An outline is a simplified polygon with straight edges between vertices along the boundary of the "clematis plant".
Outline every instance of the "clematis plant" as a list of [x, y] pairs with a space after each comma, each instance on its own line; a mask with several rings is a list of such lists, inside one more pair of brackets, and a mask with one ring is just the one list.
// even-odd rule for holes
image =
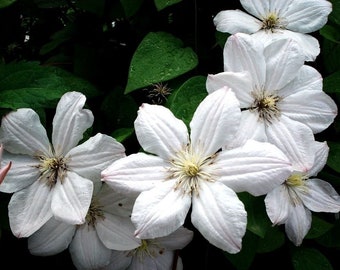
[[225, 85], [232, 88], [240, 102], [242, 110], [242, 119], [235, 144], [241, 143], [250, 138], [262, 141], [270, 141], [272, 137], [282, 136], [281, 129], [289, 128], [292, 133], [296, 132], [296, 125], [300, 122], [308, 126], [315, 134], [325, 130], [332, 124], [337, 114], [337, 106], [333, 99], [322, 90], [322, 77], [318, 71], [312, 67], [304, 64], [304, 60], [300, 48], [296, 42], [291, 39], [284, 39], [278, 40], [265, 47], [261, 41], [250, 35], [240, 33], [229, 37], [224, 47], [224, 72], [208, 76], [206, 83], [207, 90], [210, 94]]
[[116, 190], [125, 194], [139, 195], [134, 205], [131, 218], [136, 227], [135, 236], [142, 239], [151, 239], [168, 235], [182, 226], [189, 211], [191, 208], [191, 222], [208, 241], [217, 247], [230, 253], [236, 253], [240, 251], [243, 237], [246, 231], [247, 215], [243, 204], [239, 199], [236, 192], [246, 191], [256, 196], [265, 194], [282, 183], [291, 174], [291, 164], [280, 150], [272, 144], [250, 141], [239, 147], [229, 150], [222, 149], [233, 140], [238, 129], [241, 115], [239, 103], [231, 89], [222, 88], [207, 96], [198, 106], [190, 123], [190, 136], [185, 124], [174, 116], [171, 111], [163, 106], [144, 104], [140, 107], [135, 124], [136, 135], [141, 146], [147, 153], [140, 152], [118, 160], [102, 171], [102, 180]]
[[265, 1], [253, 0], [240, 0], [242, 6], [248, 13], [241, 10], [228, 10], [220, 11], [214, 18], [214, 23], [218, 31], [232, 34], [239, 33], [251, 34], [266, 45], [276, 40], [289, 38], [295, 40], [303, 50], [302, 53], [306, 61], [314, 61], [320, 52], [320, 47], [319, 42], [314, 36], [307, 34], [317, 31], [327, 23], [328, 16], [332, 10], [332, 5], [330, 1], [326, 0], [269, 0]]
[[12, 167], [0, 187], [1, 192], [13, 193], [8, 206], [8, 211], [10, 226], [14, 235], [18, 237], [27, 237], [34, 233], [52, 217], [70, 224], [83, 224], [91, 202], [93, 187], [93, 182], [100, 181], [100, 171], [117, 159], [125, 156], [125, 148], [113, 138], [99, 133], [77, 146], [78, 142], [83, 138], [83, 134], [93, 123], [93, 115], [91, 111], [83, 108], [86, 98], [83, 94], [76, 92], [68, 92], [62, 96], [57, 106], [53, 122], [52, 145], [49, 141], [46, 130], [40, 122], [38, 114], [30, 108], [24, 108], [11, 112], [3, 117], [1, 128], [1, 141], [5, 145], [4, 160], [12, 160]]

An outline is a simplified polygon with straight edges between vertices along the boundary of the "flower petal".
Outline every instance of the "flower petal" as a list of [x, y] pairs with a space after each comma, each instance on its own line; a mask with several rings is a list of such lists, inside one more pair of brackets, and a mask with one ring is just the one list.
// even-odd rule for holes
[[85, 217], [89, 208], [91, 201], [93, 189], [93, 182], [78, 175], [72, 171], [68, 171], [65, 175], [65, 178], [62, 180], [58, 180], [54, 189], [52, 201], [51, 205], [52, 211], [56, 219], [63, 221], [70, 224], [81, 224], [85, 222]]
[[49, 221], [48, 221], [37, 231], [28, 238], [28, 248], [31, 254], [38, 256], [49, 256], [57, 254], [67, 249], [69, 245], [73, 238], [74, 234], [76, 230], [76, 226], [72, 225], [62, 222], [58, 221], [52, 217]]
[[305, 57], [302, 53], [298, 43], [291, 39], [280, 39], [275, 41], [274, 41], [264, 49], [264, 53], [266, 61], [266, 76], [265, 89], [270, 90], [268, 91], [278, 90], [294, 79], [299, 69], [303, 66]]
[[267, 135], [268, 141], [276, 146], [286, 155], [296, 171], [305, 172], [309, 171], [312, 167], [314, 163], [314, 155], [315, 151], [311, 145], [313, 145], [315, 141], [314, 136], [310, 128], [303, 124], [299, 122], [290, 119], [284, 116], [283, 116], [278, 120], [272, 122], [272, 124], [267, 127]]
[[213, 75], [211, 74], [207, 76], [206, 86], [208, 93], [211, 93], [222, 88], [226, 86], [227, 87], [231, 88], [237, 97], [240, 103], [240, 108], [246, 108], [250, 107], [254, 99], [251, 95], [254, 87], [250, 74], [247, 72], [223, 72]]
[[68, 92], [62, 96], [57, 106], [55, 115], [53, 121], [52, 143], [57, 156], [58, 155], [63, 156], [71, 149], [78, 144], [79, 141], [83, 138], [83, 134], [88, 128], [92, 126], [94, 119], [93, 115], [91, 111], [87, 109], [83, 109], [86, 99], [84, 95], [78, 92]]
[[70, 150], [66, 156], [66, 158], [69, 158], [68, 164], [69, 168], [76, 172], [78, 174], [88, 179], [95, 180], [100, 180], [100, 175], [101, 171], [118, 159], [125, 157], [125, 149], [123, 145], [118, 142], [113, 138], [99, 133], [93, 137], [89, 138], [86, 142]]
[[73, 240], [70, 245], [69, 249], [73, 263], [77, 269], [98, 269], [107, 265], [110, 263], [111, 255], [111, 250], [105, 247], [97, 236], [95, 229], [91, 226], [80, 226], [77, 230]]
[[170, 164], [157, 156], [150, 155], [143, 153], [138, 153], [136, 154], [132, 154], [124, 158], [118, 160], [112, 164], [101, 173], [102, 180], [114, 189], [125, 194], [133, 195], [152, 188], [160, 181], [167, 179], [168, 175], [167, 168]]
[[226, 33], [234, 34], [239, 32], [249, 34], [256, 32], [261, 29], [262, 23], [256, 18], [240, 10], [225, 10], [221, 11], [214, 17], [213, 22], [216, 27], [216, 30], [221, 32]]
[[142, 192], [137, 198], [134, 206], [131, 219], [136, 227], [135, 235], [139, 238], [152, 238], [165, 236], [173, 232], [183, 225], [187, 214], [191, 205], [191, 199], [190, 195], [181, 193], [181, 190], [174, 190], [174, 180], [169, 180], [158, 185], [151, 190]]
[[10, 162], [0, 169], [0, 186], [1, 184], [9, 171], [11, 167], [12, 163], [11, 160]]
[[241, 33], [232, 35], [228, 38], [224, 48], [223, 54], [224, 62], [224, 71], [235, 72], [242, 72], [247, 71], [252, 77], [253, 85], [259, 87], [264, 85], [266, 73], [266, 69], [265, 58], [263, 54], [264, 47], [261, 41], [249, 35]]
[[7, 152], [4, 152], [4, 156], [3, 161], [6, 163], [12, 162], [11, 168], [8, 172], [4, 180], [0, 186], [0, 192], [12, 193], [27, 187], [39, 178], [41, 172], [37, 168], [38, 161], [37, 159], [27, 155], [21, 155], [11, 154]]
[[285, 224], [285, 230], [288, 237], [296, 246], [302, 245], [301, 244], [304, 238], [310, 229], [311, 227], [312, 216], [310, 211], [309, 210], [305, 208], [303, 204], [296, 204], [295, 206], [291, 205], [290, 214]]
[[232, 90], [225, 87], [208, 95], [199, 105], [196, 110], [190, 123], [191, 134], [190, 136], [192, 145], [202, 151], [202, 156], [209, 156], [215, 153], [234, 138], [240, 123], [241, 113], [239, 102]]
[[321, 0], [295, 0], [293, 4], [289, 6], [289, 8], [283, 15], [288, 23], [286, 27], [291, 30], [296, 32], [305, 33], [309, 33], [314, 32], [318, 30], [324, 26], [327, 22], [328, 16], [332, 10], [332, 5], [330, 1]]
[[137, 118], [135, 121], [135, 127], [136, 135], [140, 144], [145, 151], [155, 154], [165, 159], [169, 159], [174, 154], [187, 145], [188, 141], [188, 132], [184, 122], [176, 118], [170, 110], [163, 106], [157, 105], [152, 105], [144, 103], [139, 109]]
[[239, 199], [235, 192], [229, 188], [217, 182], [213, 183], [202, 182], [199, 196], [193, 196], [191, 222], [210, 243], [223, 250], [233, 254], [241, 251], [242, 239], [246, 231], [247, 215], [243, 204]]
[[255, 0], [240, 0], [242, 7], [250, 13], [259, 18], [265, 18], [269, 13], [273, 12], [277, 12], [279, 16], [287, 10], [293, 1], [294, 0], [287, 0], [283, 1], [271, 0], [261, 1], [259, 4], [259, 1]]
[[101, 270], [124, 270], [128, 269], [129, 265], [130, 265], [133, 257], [128, 255], [126, 252], [122, 251], [118, 251], [112, 250], [111, 257], [111, 261], [109, 265], [100, 269]]
[[299, 196], [302, 200], [305, 206], [312, 211], [317, 212], [327, 212], [336, 213], [340, 211], [340, 197], [336, 190], [332, 186], [331, 184], [323, 180], [314, 178], [316, 179], [310, 179], [305, 182], [306, 187], [308, 188], [308, 192], [299, 192]]
[[13, 194], [9, 203], [8, 208], [8, 212], [10, 225], [12, 232], [15, 236], [19, 238], [24, 237], [28, 237], [38, 230], [42, 226], [52, 217], [51, 204], [50, 187], [41, 182], [37, 181], [28, 187]]
[[190, 243], [193, 238], [193, 231], [191, 231], [183, 227], [181, 227], [175, 231], [167, 236], [157, 238], [157, 243], [161, 246], [165, 248], [167, 250], [173, 250], [182, 249], [187, 245]]
[[318, 142], [316, 140], [312, 146], [315, 152], [314, 166], [309, 170], [308, 175], [309, 177], [314, 176], [315, 176], [323, 169], [327, 162], [329, 152], [329, 148], [327, 144], [327, 142]]
[[223, 150], [218, 156], [215, 163], [216, 167], [215, 172], [219, 177], [221, 182], [231, 188], [236, 192], [241, 192], [245, 191], [255, 196], [264, 195], [285, 181], [291, 173], [292, 169], [290, 162], [284, 154], [275, 146], [273, 144], [249, 140], [244, 146], [230, 150]]
[[45, 128], [43, 126], [40, 121], [38, 114], [31, 109], [24, 109], [19, 109], [8, 114], [2, 118], [1, 129], [0, 138], [1, 136], [1, 141], [5, 149], [6, 150], [14, 154], [26, 154], [32, 156], [40, 154], [49, 154], [50, 145]]
[[106, 247], [110, 249], [119, 250], [131, 250], [141, 245], [140, 240], [134, 237], [135, 228], [131, 221], [130, 217], [121, 217], [116, 215], [112, 215], [108, 213], [105, 213], [105, 218], [97, 221], [96, 228], [98, 236]]
[[280, 104], [280, 107], [282, 114], [294, 120], [305, 124], [311, 128], [315, 134], [325, 130], [332, 124], [338, 112], [336, 104], [332, 98], [323, 91], [302, 91], [286, 97]]
[[265, 201], [266, 211], [268, 216], [273, 224], [274, 225], [284, 224], [289, 215], [290, 204], [290, 199], [288, 191], [285, 185], [279, 185], [279, 186], [268, 193], [265, 198], [264, 203]]

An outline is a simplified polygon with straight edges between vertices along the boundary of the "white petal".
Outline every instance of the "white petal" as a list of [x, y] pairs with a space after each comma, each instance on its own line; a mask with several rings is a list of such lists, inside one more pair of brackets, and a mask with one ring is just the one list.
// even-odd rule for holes
[[303, 204], [298, 204], [294, 206], [291, 206], [289, 218], [287, 220], [285, 224], [285, 230], [288, 237], [296, 246], [302, 245], [301, 244], [304, 238], [310, 229], [311, 225], [312, 217], [311, 212], [307, 209], [305, 208]]
[[93, 182], [78, 175], [72, 171], [68, 171], [65, 175], [65, 177], [62, 181], [58, 180], [54, 188], [52, 201], [51, 205], [52, 211], [56, 219], [63, 221], [70, 224], [81, 224], [85, 222], [85, 217], [91, 202], [92, 195], [93, 189]]
[[331, 184], [325, 181], [318, 179], [308, 179], [305, 184], [308, 189], [308, 192], [299, 192], [299, 195], [306, 207], [312, 211], [317, 212], [328, 212], [335, 213], [340, 211], [340, 197], [336, 190], [332, 186]]
[[266, 127], [264, 123], [259, 117], [258, 113], [248, 110], [244, 110], [241, 114], [241, 122], [239, 128], [233, 141], [226, 145], [226, 148], [230, 149], [242, 146], [247, 142], [247, 140], [251, 139], [264, 142], [267, 141], [266, 131]]
[[14, 193], [12, 196], [8, 206], [8, 211], [10, 226], [13, 234], [17, 237], [27, 237], [31, 235], [39, 229], [43, 225], [52, 217], [50, 187], [49, 187], [43, 183], [37, 181], [30, 185], [29, 187]]
[[73, 263], [77, 269], [89, 270], [94, 269], [98, 269], [107, 265], [110, 263], [111, 254], [111, 250], [105, 247], [98, 237], [95, 231], [92, 226], [82, 226], [78, 228], [74, 238], [69, 248], [69, 249]]
[[31, 254], [38, 256], [49, 256], [57, 254], [63, 251], [68, 248], [68, 246], [73, 238], [74, 234], [76, 230], [76, 226], [61, 222], [52, 218], [47, 222], [36, 232], [28, 238], [28, 248]]
[[290, 199], [288, 191], [285, 185], [281, 185], [269, 192], [266, 196], [264, 202], [265, 202], [266, 210], [268, 216], [273, 224], [273, 225], [286, 223], [285, 222], [287, 218], [288, 218], [290, 206]]
[[305, 124], [311, 128], [315, 134], [325, 130], [332, 124], [336, 116], [338, 111], [337, 106], [333, 99], [323, 91], [302, 91], [289, 96], [284, 99], [280, 104], [281, 113], [294, 120], [301, 122]]
[[312, 146], [315, 152], [315, 155], [314, 166], [309, 170], [308, 175], [309, 177], [314, 176], [315, 176], [323, 169], [326, 164], [328, 158], [329, 148], [327, 144], [327, 142], [317, 142], [316, 140]]
[[242, 33], [251, 34], [261, 29], [262, 23], [256, 18], [240, 10], [224, 10], [226, 11], [221, 11], [214, 17], [213, 22], [216, 27], [216, 30], [221, 32], [233, 34], [240, 32]]
[[208, 183], [204, 181], [201, 184], [201, 188], [199, 196], [193, 196], [191, 222], [210, 243], [219, 248], [232, 254], [241, 251], [242, 239], [246, 231], [247, 215], [243, 204], [239, 199], [234, 191], [227, 187], [217, 182], [213, 183]]
[[233, 35], [228, 38], [223, 52], [224, 64], [224, 71], [237, 72], [242, 72], [247, 71], [252, 77], [252, 81], [254, 86], [260, 87], [264, 85], [266, 73], [266, 68], [265, 59], [263, 53], [264, 48], [263, 43], [259, 40], [251, 36], [246, 34], [239, 33]]
[[193, 231], [191, 231], [183, 227], [181, 227], [175, 231], [167, 236], [157, 238], [157, 243], [168, 250], [173, 250], [182, 249], [187, 245], [190, 243], [193, 238]]
[[226, 86], [232, 89], [238, 99], [240, 103], [240, 108], [248, 108], [252, 103], [254, 99], [251, 95], [254, 87], [251, 76], [250, 76], [249, 72], [223, 72], [213, 75], [211, 74], [207, 76], [206, 86], [208, 93], [211, 93], [222, 88]]
[[303, 65], [298, 71], [294, 79], [289, 83], [279, 90], [278, 94], [279, 92], [280, 97], [284, 98], [297, 92], [304, 91], [322, 91], [323, 83], [322, 77], [320, 73], [314, 68], [310, 66], [306, 65]]
[[302, 55], [301, 50], [298, 43], [291, 39], [281, 39], [274, 41], [264, 49], [264, 53], [266, 61], [266, 78], [265, 89], [270, 90], [268, 91], [278, 90], [294, 79], [299, 69], [303, 66], [305, 57]]
[[215, 153], [234, 138], [240, 123], [241, 116], [241, 112], [238, 101], [234, 93], [228, 88], [225, 87], [208, 95], [199, 105], [196, 110], [190, 123], [191, 134], [190, 136], [192, 145], [202, 151], [202, 156], [209, 156]]
[[269, 142], [275, 145], [287, 156], [289, 160], [292, 164], [295, 170], [305, 173], [311, 169], [314, 163], [314, 154], [315, 152], [311, 145], [313, 145], [315, 141], [314, 136], [311, 129], [305, 125], [299, 122], [290, 119], [284, 116], [282, 116], [279, 120], [272, 122], [272, 124], [267, 127], [267, 132], [268, 142]]
[[244, 9], [255, 16], [262, 19], [268, 15], [269, 13], [276, 12], [280, 15], [286, 11], [289, 7], [293, 0], [287, 0], [283, 1], [271, 0], [262, 1], [260, 2], [256, 0], [242, 0], [240, 1]]
[[144, 103], [139, 109], [137, 118], [135, 121], [135, 129], [136, 135], [140, 144], [145, 151], [155, 154], [165, 159], [171, 158], [170, 157], [188, 144], [188, 132], [184, 122], [176, 118], [170, 110], [163, 106], [157, 105], [152, 105]]
[[322, 0], [295, 0], [294, 2], [284, 14], [284, 16], [288, 23], [286, 27], [291, 30], [298, 32], [305, 33], [309, 33], [317, 31], [327, 23], [328, 16], [332, 10], [332, 5], [330, 1]]
[[39, 117], [37, 113], [30, 109], [19, 109], [15, 111], [8, 114], [2, 118], [1, 131], [1, 141], [5, 149], [6, 150], [14, 154], [26, 154], [32, 156], [39, 154], [49, 154], [50, 145], [45, 128], [43, 126], [40, 121]]
[[291, 173], [292, 167], [286, 156], [276, 147], [273, 144], [254, 141], [250, 140], [244, 146], [237, 148], [220, 152], [215, 162], [216, 166], [215, 172], [219, 176], [221, 181], [236, 192], [241, 192], [246, 191], [253, 195], [257, 196], [266, 194], [274, 188], [283, 183]]
[[118, 160], [102, 171], [101, 176], [103, 181], [113, 188], [120, 192], [133, 195], [149, 189], [153, 188], [155, 184], [166, 179], [168, 176], [167, 168], [170, 164], [159, 157], [142, 153], [138, 153], [136, 154], [132, 154], [124, 158]]
[[111, 263], [105, 267], [104, 267], [99, 270], [123, 270], [130, 269], [128, 268], [131, 262], [133, 257], [126, 254], [126, 252], [112, 250], [111, 257]]
[[0, 192], [12, 193], [27, 187], [37, 180], [40, 175], [40, 171], [37, 169], [38, 161], [37, 159], [30, 156], [24, 155], [14, 155], [4, 151], [4, 155], [3, 159], [5, 163], [12, 162], [11, 168], [8, 172], [3, 182], [1, 183], [0, 188]]
[[110, 249], [119, 250], [131, 250], [141, 245], [140, 240], [135, 238], [134, 235], [135, 228], [131, 221], [130, 217], [121, 217], [107, 213], [105, 213], [105, 218], [97, 221], [96, 228], [98, 236], [106, 247]]
[[100, 172], [113, 162], [118, 159], [125, 157], [125, 149], [123, 145], [118, 142], [113, 138], [99, 133], [93, 137], [89, 138], [86, 142], [72, 149], [66, 156], [66, 158], [69, 158], [68, 164], [69, 168], [84, 177], [93, 180], [100, 180]]
[[136, 227], [135, 235], [140, 238], [152, 238], [165, 236], [173, 232], [183, 225], [187, 214], [191, 205], [191, 199], [190, 195], [181, 193], [181, 190], [174, 190], [174, 181], [169, 180], [158, 185], [151, 190], [142, 192], [137, 198], [133, 209], [132, 218], [131, 216], [132, 221]]
[[94, 119], [93, 115], [91, 111], [87, 109], [83, 109], [86, 99], [84, 95], [78, 92], [68, 92], [62, 96], [57, 106], [55, 115], [53, 121], [52, 143], [55, 151], [57, 155], [63, 156], [71, 149], [78, 144], [79, 141], [83, 138], [83, 134], [88, 128], [92, 126]]

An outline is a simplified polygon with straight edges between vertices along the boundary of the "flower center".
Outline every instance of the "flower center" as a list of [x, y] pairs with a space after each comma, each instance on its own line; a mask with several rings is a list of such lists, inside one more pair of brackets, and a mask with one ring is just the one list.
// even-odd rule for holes
[[145, 257], [150, 257], [154, 258], [159, 255], [161, 255], [164, 253], [165, 249], [159, 246], [157, 242], [154, 240], [148, 240], [142, 239], [141, 241], [141, 245], [128, 253], [127, 256], [133, 256], [137, 255], [138, 258], [142, 263]]
[[254, 101], [251, 107], [250, 108], [251, 110], [255, 110], [258, 112], [260, 119], [261, 119], [270, 123], [275, 116], [277, 119], [280, 115], [280, 111], [278, 107], [278, 103], [282, 98], [277, 95], [273, 94], [270, 93], [264, 90], [259, 90], [261, 91], [254, 91], [251, 93], [254, 99]]
[[96, 198], [94, 197], [91, 202], [90, 206], [85, 219], [88, 226], [90, 226], [95, 227], [97, 219], [103, 219], [105, 218], [104, 213], [101, 206]]
[[200, 182], [205, 181], [214, 182], [214, 175], [213, 170], [211, 165], [214, 161], [216, 155], [208, 157], [204, 157], [197, 154], [192, 150], [190, 146], [187, 146], [184, 150], [179, 152], [176, 157], [171, 160], [171, 166], [169, 169], [170, 174], [168, 179], [177, 179], [177, 181], [174, 189], [176, 190], [180, 189], [185, 194], [192, 194], [199, 195], [199, 190]]
[[39, 180], [43, 181], [51, 188], [56, 184], [58, 179], [62, 182], [65, 176], [67, 169], [66, 159], [62, 157], [54, 157], [38, 156], [39, 161], [40, 159], [40, 164], [36, 166], [40, 171], [40, 175]]
[[294, 173], [286, 180], [286, 184], [291, 187], [303, 187], [305, 183], [305, 182], [308, 178], [307, 176], [300, 173]]
[[270, 12], [267, 16], [262, 19], [262, 25], [261, 29], [265, 30], [266, 31], [274, 32], [278, 29], [285, 29], [285, 24], [284, 24], [282, 19], [280, 19], [278, 15], [276, 13], [272, 12]]

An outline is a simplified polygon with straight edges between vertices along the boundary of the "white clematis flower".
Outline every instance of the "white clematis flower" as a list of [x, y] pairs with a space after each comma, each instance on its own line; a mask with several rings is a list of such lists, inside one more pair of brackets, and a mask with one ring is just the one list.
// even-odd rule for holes
[[290, 38], [296, 41], [302, 49], [306, 61], [314, 61], [320, 52], [320, 48], [318, 40], [314, 37], [308, 34], [316, 31], [322, 28], [327, 22], [328, 16], [332, 10], [332, 5], [330, 1], [324, 0], [284, 0], [240, 0], [242, 6], [249, 13], [239, 10], [230, 10], [220, 11], [214, 18], [214, 23], [218, 31], [232, 34], [241, 33], [251, 34], [256, 38], [262, 41], [266, 45], [278, 39]]
[[294, 170], [284, 183], [267, 194], [265, 198], [266, 211], [273, 225], [280, 224], [284, 224], [286, 233], [288, 237], [296, 246], [300, 245], [311, 227], [312, 217], [311, 211], [316, 212], [325, 212], [336, 213], [340, 211], [340, 197], [331, 184], [323, 180], [316, 178], [317, 175], [322, 169], [326, 163], [328, 155], [328, 144], [315, 141], [312, 132], [300, 123], [298, 132], [293, 136], [276, 137], [274, 142], [287, 156], [291, 160]]
[[233, 140], [239, 125], [241, 114], [238, 101], [232, 91], [227, 88], [223, 88], [207, 96], [198, 107], [190, 123], [191, 133], [189, 137], [186, 125], [172, 114], [170, 110], [162, 106], [145, 104], [140, 107], [135, 124], [136, 135], [143, 149], [153, 155], [140, 152], [126, 157], [115, 162], [102, 172], [102, 180], [115, 189], [128, 194], [141, 194], [137, 197], [132, 214], [132, 220], [136, 227], [135, 236], [144, 239], [151, 239], [168, 235], [182, 226], [192, 205], [191, 222], [210, 243], [226, 251], [233, 253], [240, 251], [242, 239], [246, 230], [247, 218], [243, 203], [239, 199], [235, 192], [246, 191], [256, 196], [265, 194], [284, 181], [291, 171], [291, 165], [281, 151], [272, 144], [250, 141], [238, 148], [226, 151], [220, 150], [226, 145]]
[[281, 136], [280, 126], [287, 126], [293, 133], [298, 122], [303, 123], [312, 129], [314, 133], [318, 133], [326, 129], [334, 120], [337, 114], [337, 106], [333, 99], [322, 90], [322, 77], [317, 70], [305, 64], [297, 43], [290, 39], [276, 41], [266, 47], [257, 39], [249, 35], [240, 33], [230, 36], [226, 43], [224, 51], [224, 72], [213, 75], [208, 75], [206, 86], [209, 94], [224, 86], [231, 87], [240, 101], [242, 112], [242, 120], [235, 144], [241, 143], [250, 138], [262, 141], [270, 141], [269, 132], [274, 136]]
[[170, 270], [174, 269], [181, 270], [183, 269], [183, 265], [181, 257], [176, 254], [176, 251], [180, 250], [190, 243], [193, 237], [193, 232], [183, 227], [181, 227], [174, 232], [164, 237], [152, 239], [146, 239], [140, 240], [140, 245], [135, 249], [128, 251], [112, 251], [111, 262], [108, 266], [102, 268], [99, 270], [128, 270], [155, 269]]
[[91, 111], [83, 108], [86, 99], [83, 94], [76, 92], [67, 92], [59, 101], [53, 121], [52, 144], [50, 144], [46, 130], [40, 122], [38, 114], [31, 109], [25, 108], [9, 113], [2, 119], [1, 134], [1, 140], [6, 150], [4, 154], [4, 160], [12, 160], [12, 167], [0, 187], [0, 191], [13, 194], [9, 203], [9, 219], [12, 232], [16, 237], [27, 237], [36, 231], [53, 216], [57, 219], [72, 224], [84, 224], [86, 214], [90, 205], [93, 189], [93, 181], [100, 181], [100, 172], [115, 160], [125, 156], [125, 148], [113, 138], [99, 133], [78, 146], [78, 142], [82, 139], [84, 133], [93, 123], [93, 116]]
[[97, 183], [100, 185], [94, 192], [95, 194], [92, 199], [91, 204], [87, 213], [85, 223], [80, 225], [71, 225], [57, 220], [53, 217], [36, 232], [28, 238], [28, 247], [31, 254], [39, 256], [50, 256], [61, 252], [68, 248], [70, 252], [72, 261], [77, 269], [98, 269], [106, 266], [110, 264], [112, 250], [129, 251], [134, 249], [140, 246], [142, 241], [134, 237], [134, 232], [135, 228], [131, 221], [130, 217], [133, 204], [135, 198], [129, 198], [115, 192], [104, 183]]

